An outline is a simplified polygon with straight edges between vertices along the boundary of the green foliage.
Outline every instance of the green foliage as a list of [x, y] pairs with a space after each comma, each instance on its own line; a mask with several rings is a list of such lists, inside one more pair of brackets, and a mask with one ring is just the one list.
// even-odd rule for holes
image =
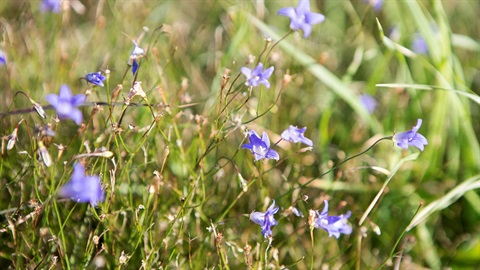
[[[302, 32], [288, 32], [288, 18], [276, 15], [277, 9], [298, 4], [293, 1], [67, 1], [59, 14], [38, 11], [38, 1], [0, 1], [1, 49], [7, 55], [8, 63], [0, 67], [0, 127], [2, 139], [0, 162], [0, 265], [14, 269], [174, 269], [287, 268], [291, 269], [350, 268], [364, 269], [398, 266], [407, 269], [418, 267], [465, 269], [480, 265], [480, 196], [479, 189], [480, 147], [480, 106], [478, 4], [473, 1], [385, 1], [382, 10], [376, 11], [365, 1], [310, 1], [312, 11], [324, 13], [327, 21], [314, 26], [311, 36], [304, 40]], [[69, 181], [75, 161], [85, 163], [86, 175], [99, 175], [107, 197], [97, 208], [57, 197], [58, 190]], [[81, 127], [70, 120], [56, 121], [54, 112], [45, 101], [45, 94], [58, 93], [61, 85], [68, 84], [74, 94], [88, 94]], [[353, 233], [336, 239], [321, 230], [310, 231], [307, 211], [322, 209], [324, 199], [330, 200], [330, 210], [336, 215], [350, 210]], [[375, 143], [379, 139], [413, 127], [419, 117], [424, 121], [420, 132], [429, 140], [424, 152], [400, 149], [392, 142], [382, 141], [358, 157], [345, 161]], [[253, 161], [252, 152], [241, 148], [248, 129], [268, 133], [281, 160]], [[258, 226], [249, 220], [249, 213], [265, 210], [274, 198], [280, 207], [271, 245], [262, 235]], [[270, 90], [263, 87], [248, 88], [239, 68], [256, 66], [257, 61], [275, 67]], [[280, 134], [290, 125], [308, 128], [305, 135], [314, 142], [313, 150], [280, 140]], [[135, 76], [127, 64], [134, 40], [147, 51]], [[97, 70], [106, 73], [105, 87], [93, 87], [80, 77]], [[416, 33], [422, 34], [428, 46], [428, 55], [415, 54], [411, 46]], [[370, 115], [358, 98], [366, 92], [378, 100], [377, 110]], [[136, 81], [140, 82], [146, 97], [127, 98]], [[46, 120], [36, 113], [28, 97], [45, 107]], [[41, 136], [39, 130], [49, 123], [56, 137]], [[11, 135], [17, 129], [18, 138], [12, 148]], [[305, 217], [292, 215], [292, 209], [299, 209]]]

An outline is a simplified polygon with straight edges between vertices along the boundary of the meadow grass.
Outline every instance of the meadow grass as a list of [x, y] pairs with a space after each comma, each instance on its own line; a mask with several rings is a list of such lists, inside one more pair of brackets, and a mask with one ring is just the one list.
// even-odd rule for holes
[[[304, 38], [302, 31], [290, 31], [288, 17], [276, 15], [280, 8], [297, 5], [297, 1], [70, 1], [64, 1], [60, 13], [39, 10], [40, 1], [0, 1], [1, 49], [8, 62], [0, 67], [0, 123], [2, 139], [0, 166], [0, 266], [7, 269], [361, 269], [391, 268], [472, 269], [480, 265], [480, 36], [479, 21], [480, 7], [476, 1], [384, 1], [382, 9], [374, 9], [368, 1], [310, 1], [311, 11], [325, 15], [325, 22], [314, 25], [310, 37]], [[96, 206], [58, 195], [71, 178], [75, 163], [84, 164], [86, 175], [99, 177], [106, 198]], [[87, 101], [79, 107], [83, 115], [82, 125], [56, 117], [56, 110], [45, 100], [46, 94], [57, 94], [64, 83], [76, 94], [87, 94]], [[331, 216], [352, 212], [348, 222], [353, 231], [336, 239], [323, 230], [313, 229], [308, 210], [323, 210], [324, 199], [329, 201]], [[251, 151], [241, 147], [249, 142], [248, 130], [267, 133], [280, 160], [263, 159], [256, 162]], [[403, 149], [390, 140], [392, 135], [412, 128], [418, 119], [424, 120], [419, 132], [429, 140], [423, 152], [414, 147]], [[254, 68], [258, 62], [276, 68], [268, 80], [272, 86], [247, 87], [241, 67]], [[263, 236], [259, 226], [248, 218], [253, 211], [265, 211], [274, 201], [279, 207], [271, 237]], [[313, 147], [281, 140], [281, 133], [291, 125], [307, 128], [305, 136], [313, 141]], [[104, 87], [94, 86], [82, 79], [87, 73], [100, 71], [106, 76]], [[133, 40], [146, 52], [134, 60], [139, 64], [136, 74], [131, 74]], [[377, 100], [376, 109], [370, 113], [359, 98], [367, 93]], [[419, 35], [429, 50], [424, 55], [411, 46]], [[47, 128], [55, 132], [55, 136], [44, 136]], [[36, 112], [43, 107], [46, 119]]]

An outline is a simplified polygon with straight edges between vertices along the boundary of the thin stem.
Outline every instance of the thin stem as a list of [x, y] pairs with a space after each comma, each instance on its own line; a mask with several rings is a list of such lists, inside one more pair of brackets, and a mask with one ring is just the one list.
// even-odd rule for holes
[[[341, 162], [337, 164], [324, 173], [319, 176], [322, 177], [331, 172], [340, 166], [348, 161], [353, 159], [367, 152], [371, 149], [377, 144], [381, 141], [385, 140], [389, 140], [393, 138], [393, 136], [386, 136], [388, 137], [383, 137], [374, 142], [374, 143], [365, 150], [359, 153], [347, 158]], [[309, 180], [305, 183], [300, 185], [297, 187], [290, 190], [281, 196], [279, 197], [287, 196], [285, 195], [289, 194], [295, 190], [306, 186], [312, 182], [317, 179], [317, 177], [313, 177], [313, 178]]]
[[314, 227], [312, 226], [310, 226], [310, 234], [312, 250], [311, 251], [311, 261], [310, 270], [313, 270], [314, 262], [314, 242], [313, 231]]

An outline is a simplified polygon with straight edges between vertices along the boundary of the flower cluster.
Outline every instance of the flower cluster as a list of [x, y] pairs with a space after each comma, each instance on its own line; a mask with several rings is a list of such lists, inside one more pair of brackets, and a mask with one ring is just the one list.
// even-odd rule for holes
[[[250, 142], [242, 145], [242, 149], [249, 149], [253, 153], [255, 158], [254, 161], [257, 161], [265, 158], [279, 160], [279, 154], [274, 150], [270, 146], [270, 140], [266, 132], [262, 132], [262, 139], [255, 131], [251, 130], [248, 132]], [[309, 146], [313, 145], [312, 141], [304, 136], [303, 134], [306, 130], [306, 127], [302, 128], [299, 128], [295, 126], [289, 126], [289, 128], [284, 131], [281, 136], [282, 139], [288, 141], [295, 143], [301, 142]]]
[[[329, 236], [334, 236], [337, 240], [341, 234], [352, 234], [352, 227], [348, 223], [348, 218], [351, 216], [351, 212], [349, 211], [345, 214], [337, 216], [332, 215], [328, 215], [328, 207], [329, 205], [327, 200], [324, 200], [324, 208], [321, 212], [310, 210], [309, 224], [311, 222], [311, 226], [316, 228], [323, 229], [328, 232]], [[274, 217], [274, 215], [279, 211], [279, 206], [275, 206], [275, 201], [273, 201], [269, 208], [264, 212], [254, 212], [250, 214], [250, 220], [259, 225], [260, 225], [262, 234], [265, 238], [272, 238], [272, 227], [278, 224]]]

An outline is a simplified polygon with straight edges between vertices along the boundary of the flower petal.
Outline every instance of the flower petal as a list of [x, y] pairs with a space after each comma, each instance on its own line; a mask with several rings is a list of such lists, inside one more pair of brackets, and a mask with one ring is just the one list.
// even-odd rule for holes
[[322, 14], [312, 12], [308, 12], [305, 16], [305, 22], [311, 25], [320, 23], [324, 21], [325, 20], [325, 16]]
[[296, 16], [296, 12], [294, 7], [286, 7], [281, 9], [276, 13], [279, 15], [289, 17], [291, 19], [295, 18]]

